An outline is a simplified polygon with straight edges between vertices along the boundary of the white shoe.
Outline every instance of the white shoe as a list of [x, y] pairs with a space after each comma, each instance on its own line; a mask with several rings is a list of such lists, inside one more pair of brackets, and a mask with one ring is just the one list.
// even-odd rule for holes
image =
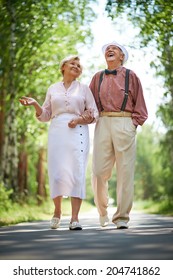
[[128, 227], [127, 222], [122, 220], [121, 220], [116, 223], [117, 229], [127, 229]]
[[72, 230], [82, 230], [82, 226], [78, 223], [80, 222], [75, 221], [69, 224], [69, 229]]
[[103, 227], [106, 227], [109, 223], [109, 219], [107, 215], [103, 216], [100, 216], [99, 221], [100, 221], [100, 225]]
[[60, 219], [56, 217], [53, 217], [50, 222], [50, 225], [51, 229], [57, 229], [60, 225]]

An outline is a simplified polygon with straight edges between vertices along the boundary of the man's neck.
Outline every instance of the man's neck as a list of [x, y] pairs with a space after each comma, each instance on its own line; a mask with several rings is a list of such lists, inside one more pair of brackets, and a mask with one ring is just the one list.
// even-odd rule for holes
[[107, 67], [109, 70], [113, 70], [116, 69], [121, 66], [121, 63], [109, 62], [107, 63]]

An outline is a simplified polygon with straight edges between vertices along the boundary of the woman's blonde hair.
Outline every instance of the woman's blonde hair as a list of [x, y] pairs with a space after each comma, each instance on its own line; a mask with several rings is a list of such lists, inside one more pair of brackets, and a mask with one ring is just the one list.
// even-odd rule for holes
[[[80, 59], [78, 55], [70, 55], [66, 57], [60, 62], [60, 69], [63, 76], [63, 71], [64, 73], [63, 68], [63, 67], [65, 64], [66, 63], [72, 60], [79, 60], [80, 62]], [[81, 73], [82, 71], [82, 67], [80, 63], [81, 69]]]

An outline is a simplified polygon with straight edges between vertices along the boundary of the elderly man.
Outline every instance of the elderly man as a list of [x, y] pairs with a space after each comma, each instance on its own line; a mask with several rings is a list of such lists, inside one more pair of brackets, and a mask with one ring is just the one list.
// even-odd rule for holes
[[128, 60], [128, 53], [125, 47], [114, 41], [103, 46], [102, 50], [106, 60], [107, 66], [106, 70], [97, 72], [93, 77], [90, 86], [92, 92], [96, 102], [100, 115], [99, 119], [95, 127], [93, 155], [93, 167], [92, 182], [94, 194], [94, 198], [100, 217], [100, 225], [103, 227], [108, 225], [109, 219], [107, 210], [108, 204], [108, 181], [111, 177], [113, 167], [116, 166], [117, 182], [117, 209], [112, 218], [112, 222], [115, 223], [118, 229], [124, 229], [128, 228], [129, 216], [132, 206], [133, 201], [134, 185], [135, 151], [136, 153], [135, 141], [136, 129], [138, 125], [143, 125], [148, 116], [142, 88], [140, 80], [132, 70], [127, 69], [122, 65]]

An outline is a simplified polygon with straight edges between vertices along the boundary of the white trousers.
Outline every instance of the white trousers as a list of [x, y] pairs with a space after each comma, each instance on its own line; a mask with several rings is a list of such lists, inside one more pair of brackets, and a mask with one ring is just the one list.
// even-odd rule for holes
[[116, 188], [117, 198], [117, 212], [113, 215], [112, 220], [115, 224], [119, 220], [129, 221], [129, 214], [132, 207], [133, 200], [134, 186], [134, 173], [136, 153], [135, 137], [136, 133], [136, 128], [133, 124], [132, 119], [128, 117], [111, 117], [103, 116], [105, 117], [100, 117], [95, 127], [94, 141], [93, 154], [93, 166], [92, 183], [94, 194], [94, 199], [100, 216], [104, 216], [107, 215], [108, 200], [109, 196], [108, 193], [108, 181], [111, 177], [112, 169], [116, 163], [117, 184]]

